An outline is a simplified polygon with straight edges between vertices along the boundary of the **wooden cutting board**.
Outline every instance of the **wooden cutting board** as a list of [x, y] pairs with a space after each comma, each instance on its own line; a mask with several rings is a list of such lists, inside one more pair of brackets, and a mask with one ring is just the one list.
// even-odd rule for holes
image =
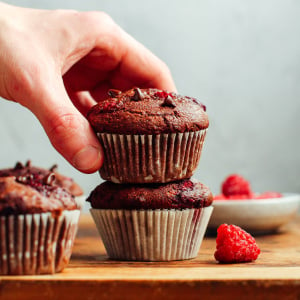
[[257, 261], [252, 263], [222, 265], [217, 263], [213, 256], [215, 249], [215, 237], [205, 237], [197, 258], [185, 261], [167, 262], [122, 262], [109, 260], [91, 217], [87, 215], [81, 215], [80, 226], [69, 266], [61, 274], [36, 276], [0, 276], [0, 300], [45, 299], [98, 299], [103, 300], [110, 299], [165, 299], [206, 299], [300, 299], [300, 217], [282, 228], [279, 233], [256, 237], [262, 252]]

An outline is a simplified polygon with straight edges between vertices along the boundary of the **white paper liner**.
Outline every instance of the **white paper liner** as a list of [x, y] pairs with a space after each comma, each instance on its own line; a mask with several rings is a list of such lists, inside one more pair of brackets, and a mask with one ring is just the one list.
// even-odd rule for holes
[[117, 183], [134, 183], [167, 182], [191, 177], [198, 165], [200, 158], [204, 140], [206, 135], [206, 129], [194, 132], [175, 133], [156, 135], [125, 135], [102, 133], [98, 133], [98, 138], [104, 149], [104, 161], [103, 165], [99, 171], [102, 178]]
[[50, 213], [31, 214], [4, 216], [0, 216], [0, 275], [21, 275], [44, 274], [50, 274], [62, 271], [64, 267], [68, 264], [71, 254], [74, 240], [76, 235], [80, 211], [78, 210], [65, 211], [59, 216], [54, 216]]
[[82, 195], [80, 196], [76, 196], [74, 199], [76, 203], [78, 209], [82, 210], [86, 202], [86, 198], [87, 199], [86, 195]]
[[113, 259], [122, 260], [151, 261], [166, 261], [190, 259], [196, 257], [199, 251], [213, 207], [209, 206], [201, 209], [167, 210], [116, 210], [94, 209], [90, 210], [109, 257]]

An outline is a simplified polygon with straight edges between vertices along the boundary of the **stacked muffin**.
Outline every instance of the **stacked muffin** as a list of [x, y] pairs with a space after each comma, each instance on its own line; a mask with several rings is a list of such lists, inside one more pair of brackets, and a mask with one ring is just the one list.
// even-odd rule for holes
[[114, 259], [129, 260], [162, 261], [188, 259], [196, 256], [203, 238], [212, 209], [212, 195], [210, 191], [205, 185], [190, 178], [198, 165], [204, 140], [209, 123], [205, 107], [194, 98], [184, 97], [177, 94], [155, 89], [143, 89], [135, 88], [123, 93], [116, 90], [110, 90], [108, 99], [92, 107], [87, 116], [103, 147], [105, 156], [103, 165], [99, 172], [102, 178], [108, 181], [101, 184], [92, 192], [87, 200], [92, 204], [91, 212], [109, 256]]
[[18, 162], [14, 168], [0, 170], [0, 275], [18, 275], [49, 274], [62, 271], [69, 261], [71, 255], [73, 243], [76, 235], [80, 211], [75, 200], [75, 195], [79, 195], [83, 192], [78, 185], [70, 178], [55, 172], [55, 167], [48, 170], [31, 166], [30, 160], [24, 165]]

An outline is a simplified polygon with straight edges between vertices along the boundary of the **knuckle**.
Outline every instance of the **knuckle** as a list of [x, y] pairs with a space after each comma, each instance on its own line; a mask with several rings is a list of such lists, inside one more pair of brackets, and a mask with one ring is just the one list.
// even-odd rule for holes
[[92, 11], [90, 12], [85, 12], [81, 13], [82, 22], [86, 23], [88, 25], [92, 27], [90, 28], [110, 28], [115, 26], [115, 22], [113, 20], [110, 15], [105, 12], [99, 11]]
[[72, 113], [59, 113], [56, 117], [51, 119], [51, 123], [49, 125], [49, 129], [47, 133], [53, 144], [54, 142], [55, 146], [57, 146], [61, 145], [65, 141], [71, 138], [75, 135], [78, 130], [81, 124], [79, 115]]
[[42, 76], [42, 72], [41, 67], [37, 64], [32, 63], [24, 67], [20, 66], [18, 67], [14, 70], [15, 72], [14, 76], [15, 80], [11, 82], [11, 89], [14, 94], [18, 97], [20, 93], [27, 97], [31, 97], [34, 95], [36, 87], [40, 85], [39, 80]]

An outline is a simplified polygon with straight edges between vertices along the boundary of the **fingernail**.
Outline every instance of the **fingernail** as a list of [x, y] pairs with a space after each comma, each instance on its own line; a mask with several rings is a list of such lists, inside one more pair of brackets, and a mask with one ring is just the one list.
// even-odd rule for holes
[[84, 171], [89, 170], [94, 168], [94, 166], [99, 164], [100, 156], [101, 158], [101, 153], [100, 149], [93, 146], [88, 146], [76, 153], [73, 159], [73, 166], [82, 171]]

